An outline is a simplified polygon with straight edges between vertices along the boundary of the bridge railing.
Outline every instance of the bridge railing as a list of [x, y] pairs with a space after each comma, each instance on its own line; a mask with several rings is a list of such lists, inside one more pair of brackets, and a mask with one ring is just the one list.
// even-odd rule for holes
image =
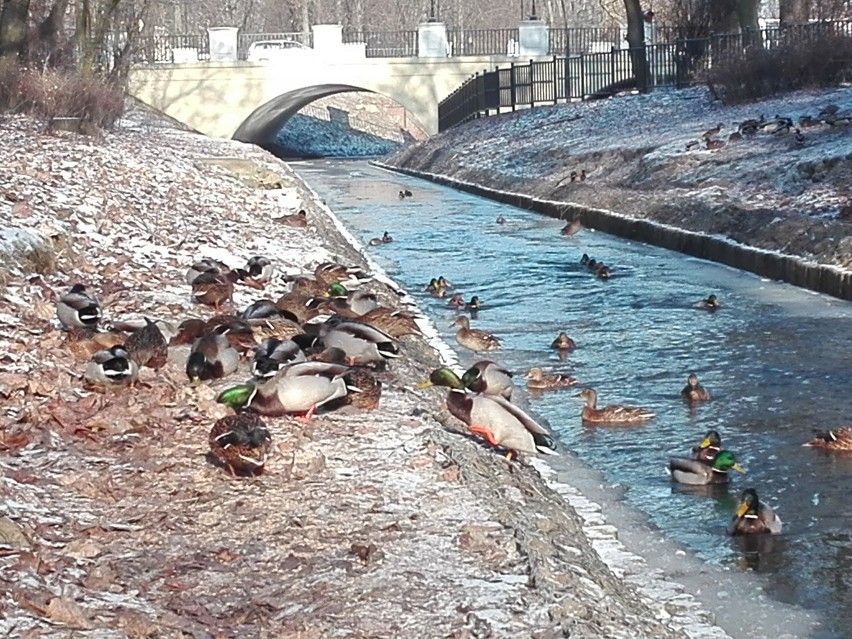
[[312, 32], [283, 32], [281, 33], [239, 33], [237, 39], [237, 55], [239, 60], [246, 60], [249, 48], [255, 42], [271, 40], [281, 40], [297, 42], [308, 47], [313, 47], [313, 36]]
[[380, 32], [356, 30], [343, 30], [343, 40], [344, 44], [357, 43], [365, 43], [366, 57], [371, 58], [394, 57], [415, 57], [418, 53], [418, 36], [416, 30], [409, 30]]
[[[669, 87], [681, 88], [697, 84], [707, 70], [720, 61], [741, 58], [749, 48], [755, 45], [771, 48], [785, 43], [814, 41], [831, 34], [852, 35], [852, 21], [833, 21], [786, 28], [774, 28], [688, 39], [679, 38], [672, 42], [646, 45], [637, 49], [611, 47], [608, 52], [558, 56], [548, 60], [531, 60], [527, 63], [513, 63], [508, 67], [475, 74], [438, 104], [439, 132], [474, 119], [541, 105], [609, 96], [621, 91], [640, 88]], [[645, 59], [646, 77], [636, 80], [633, 73], [632, 58]]]

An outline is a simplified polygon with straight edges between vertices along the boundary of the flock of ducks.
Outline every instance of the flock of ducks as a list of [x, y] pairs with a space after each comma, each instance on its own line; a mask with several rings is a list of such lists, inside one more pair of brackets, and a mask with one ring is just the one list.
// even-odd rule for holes
[[104, 316], [99, 301], [83, 284], [76, 284], [57, 300], [57, 315], [76, 351], [90, 355], [83, 377], [89, 387], [131, 387], [137, 384], [141, 367], [160, 369], [170, 360], [182, 362], [189, 384], [239, 375], [243, 362], [252, 379], [230, 386], [218, 394], [217, 401], [235, 412], [215, 422], [209, 434], [210, 459], [236, 477], [262, 473], [272, 439], [263, 417], [288, 415], [309, 421], [317, 410], [349, 405], [365, 411], [377, 408], [389, 362], [400, 356], [400, 339], [406, 335], [421, 333], [412, 313], [380, 304], [376, 295], [359, 287], [370, 278], [357, 269], [331, 262], [321, 263], [311, 272], [285, 277], [286, 291], [276, 299], [262, 297], [237, 313], [233, 308], [234, 285], [265, 291], [275, 270], [270, 259], [256, 255], [242, 268], [231, 268], [217, 260], [202, 259], [188, 267], [185, 278], [195, 302], [212, 308], [216, 314], [208, 319], [114, 321], [108, 331], [98, 328]]
[[725, 128], [725, 123], [719, 123], [704, 132], [699, 140], [692, 140], [686, 144], [686, 151], [699, 149], [703, 143], [705, 149], [710, 150], [720, 149], [727, 145], [756, 137], [759, 133], [775, 136], [785, 135], [792, 132], [794, 136], [793, 140], [796, 146], [805, 146], [806, 138], [802, 130], [825, 125], [831, 127], [845, 127], [852, 123], [852, 111], [841, 112], [839, 106], [835, 104], [829, 104], [820, 110], [816, 117], [808, 114], [800, 116], [796, 124], [792, 118], [778, 115], [768, 121], [764, 114], [757, 118], [750, 118], [736, 124], [734, 129], [724, 140], [720, 136]]

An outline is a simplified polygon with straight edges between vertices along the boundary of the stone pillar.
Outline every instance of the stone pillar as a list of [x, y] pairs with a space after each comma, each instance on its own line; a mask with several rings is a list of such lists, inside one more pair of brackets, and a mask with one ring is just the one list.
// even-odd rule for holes
[[230, 62], [237, 61], [238, 57], [237, 36], [238, 32], [238, 28], [232, 27], [216, 27], [208, 29], [209, 53], [211, 62]]
[[523, 58], [528, 57], [545, 56], [549, 55], [549, 25], [542, 21], [537, 19], [528, 19], [520, 22], [518, 26], [519, 36], [518, 40], [519, 56]]
[[419, 24], [417, 28], [418, 42], [418, 57], [425, 58], [446, 58], [450, 55], [447, 31], [445, 23], [439, 22], [428, 22]]
[[312, 26], [313, 38], [313, 49], [319, 52], [335, 52], [339, 51], [343, 44], [342, 29], [342, 25], [332, 24], [318, 24]]

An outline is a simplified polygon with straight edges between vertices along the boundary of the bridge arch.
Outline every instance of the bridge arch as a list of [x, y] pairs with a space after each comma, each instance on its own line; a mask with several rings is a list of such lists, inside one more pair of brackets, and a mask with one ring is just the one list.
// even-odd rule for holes
[[316, 100], [336, 94], [348, 92], [367, 92], [380, 94], [393, 100], [409, 111], [419, 126], [423, 129], [423, 124], [410, 106], [392, 96], [362, 87], [346, 84], [321, 84], [288, 91], [272, 99], [258, 107], [242, 122], [233, 135], [233, 139], [262, 146], [270, 143], [290, 118], [303, 108]]

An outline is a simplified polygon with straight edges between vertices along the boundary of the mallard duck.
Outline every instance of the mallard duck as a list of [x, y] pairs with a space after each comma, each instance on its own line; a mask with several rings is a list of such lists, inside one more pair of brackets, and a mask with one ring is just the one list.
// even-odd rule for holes
[[697, 485], [716, 484], [723, 484], [729, 481], [728, 471], [733, 470], [740, 473], [745, 473], [745, 469], [739, 464], [731, 451], [722, 450], [710, 461], [706, 462], [693, 459], [671, 458], [669, 464], [669, 470], [674, 481], [685, 484]]
[[369, 291], [362, 290], [348, 291], [342, 284], [332, 284], [326, 292], [332, 302], [330, 306], [337, 314], [359, 317], [379, 307], [378, 298], [376, 294]]
[[449, 290], [454, 288], [454, 284], [448, 280], [443, 276], [439, 276], [437, 279], [438, 286], [443, 288]]
[[447, 304], [448, 306], [453, 307], [460, 308], [464, 308], [466, 304], [461, 294], [456, 293], [452, 295]]
[[639, 423], [644, 422], [654, 417], [655, 413], [644, 408], [619, 405], [613, 405], [598, 409], [596, 405], [597, 394], [594, 389], [588, 388], [581, 391], [579, 395], [585, 400], [585, 405], [582, 411], [582, 421], [589, 423], [606, 423], [610, 424], [625, 423]]
[[219, 334], [208, 334], [197, 339], [193, 345], [186, 366], [186, 374], [193, 383], [197, 383], [202, 380], [217, 379], [228, 375], [236, 371], [239, 363], [239, 354], [230, 344], [226, 336]]
[[705, 150], [717, 150], [723, 148], [726, 144], [725, 140], [715, 139], [705, 139]]
[[87, 366], [84, 375], [85, 382], [96, 385], [115, 385], [122, 384], [127, 385], [135, 383], [138, 377], [138, 367], [123, 346], [117, 345], [110, 348], [96, 352]]
[[270, 281], [274, 272], [274, 266], [269, 258], [262, 256], [252, 256], [247, 262], [245, 269], [247, 273], [247, 277], [257, 283], [262, 285]]
[[313, 361], [288, 364], [281, 368], [275, 376], [260, 384], [245, 384], [230, 388], [220, 393], [216, 401], [239, 411], [249, 408], [257, 413], [274, 416], [306, 412], [305, 419], [310, 419], [318, 407], [339, 398], [346, 397], [347, 389], [344, 377], [351, 370], [347, 367], [339, 364]]
[[502, 215], [498, 215], [497, 219], [496, 217], [496, 222], [498, 225], [502, 225], [506, 223], [506, 220], [504, 216]]
[[329, 286], [336, 282], [327, 283], [312, 276], [300, 275], [296, 276], [289, 276], [285, 278], [289, 283], [289, 291], [284, 295], [296, 295], [305, 297], [311, 299], [325, 296]]
[[391, 336], [375, 327], [358, 320], [353, 320], [337, 317], [332, 317], [317, 327], [319, 336], [325, 346], [339, 348], [346, 353], [349, 365], [377, 365], [384, 366], [387, 359], [399, 357], [399, 346]]
[[263, 319], [254, 319], [248, 320], [257, 342], [261, 342], [265, 339], [275, 338], [283, 340], [291, 339], [295, 336], [303, 332], [301, 325], [294, 321], [283, 317], [272, 317]]
[[242, 354], [255, 349], [257, 345], [257, 343], [252, 325], [246, 320], [234, 315], [216, 315], [205, 322], [205, 327], [202, 334], [208, 334], [212, 333], [226, 336], [231, 346]]
[[483, 306], [483, 304], [478, 296], [475, 295], [471, 297], [469, 302], [464, 305], [464, 309], [471, 312], [475, 312], [480, 311]]
[[247, 320], [273, 318], [281, 317], [282, 313], [271, 299], [261, 299], [254, 302], [239, 314], [241, 318]]
[[568, 223], [560, 230], [560, 234], [564, 236], [574, 236], [581, 230], [582, 226], [579, 220], [574, 220]]
[[724, 123], [718, 123], [717, 125], [705, 131], [701, 136], [706, 140], [710, 138], [714, 137], [719, 134], [724, 127]]
[[354, 289], [360, 284], [370, 279], [369, 274], [365, 273], [361, 268], [354, 266], [348, 266], [335, 262], [323, 262], [318, 264], [314, 271], [314, 278], [324, 286], [323, 290], [316, 293], [319, 295], [330, 286], [336, 283], [340, 283], [350, 289]]
[[222, 262], [211, 258], [202, 258], [191, 265], [187, 271], [185, 278], [187, 284], [192, 285], [199, 275], [205, 274], [220, 275], [229, 271], [231, 269]]
[[209, 436], [210, 453], [221, 462], [230, 472], [233, 477], [258, 475], [262, 473], [271, 444], [271, 436], [264, 422], [257, 413], [246, 412], [224, 417], [218, 420], [211, 429]]
[[691, 403], [702, 401], [706, 401], [711, 399], [710, 393], [700, 384], [696, 375], [692, 372], [688, 377], [686, 386], [681, 391], [681, 396], [687, 401]]
[[412, 192], [408, 189], [404, 189], [403, 192], [406, 198], [407, 197], [413, 197], [413, 196]]
[[393, 237], [386, 231], [385, 230], [381, 238], [381, 242], [387, 244], [385, 243], [389, 243], [393, 241]]
[[610, 279], [612, 275], [611, 271], [607, 265], [599, 263], [595, 271], [595, 275], [600, 279], [606, 280]]
[[87, 293], [84, 285], [79, 283], [72, 286], [68, 293], [60, 297], [57, 303], [57, 315], [63, 326], [67, 329], [75, 328], [90, 329], [96, 329], [98, 322], [101, 318], [101, 310], [99, 302], [95, 297]]
[[236, 271], [230, 270], [224, 273], [218, 273], [208, 272], [199, 274], [192, 282], [192, 294], [196, 301], [203, 304], [213, 306], [215, 311], [219, 312], [221, 305], [232, 300], [235, 282], [239, 276]]
[[456, 333], [456, 341], [462, 346], [477, 353], [497, 350], [502, 346], [501, 341], [494, 335], [482, 330], [470, 328], [470, 322], [467, 316], [459, 316], [452, 324], [460, 327]]
[[416, 335], [422, 333], [416, 322], [417, 316], [409, 312], [380, 306], [368, 312], [359, 318], [359, 320], [384, 332], [396, 339], [398, 339], [405, 335]]
[[782, 521], [768, 505], [760, 500], [755, 489], [749, 488], [743, 491], [740, 504], [727, 530], [729, 535], [753, 534], [777, 534], [781, 532], [782, 526]]
[[694, 305], [697, 308], [712, 311], [714, 311], [721, 307], [721, 303], [717, 298], [715, 294], [710, 294], [706, 299], [702, 299]]
[[294, 318], [298, 323], [303, 323], [319, 315], [318, 309], [312, 305], [315, 296], [305, 292], [299, 291], [291, 291], [281, 296], [275, 303], [275, 305], [283, 316], [289, 318]]
[[551, 344], [551, 348], [561, 350], [572, 350], [576, 348], [576, 344], [574, 340], [569, 337], [565, 332], [560, 332], [558, 336], [553, 341]]
[[346, 396], [346, 403], [362, 410], [369, 411], [374, 410], [378, 408], [381, 396], [382, 386], [381, 381], [371, 372], [363, 367], [353, 367], [344, 377], [348, 392]]
[[165, 337], [156, 323], [145, 317], [146, 326], [132, 333], [125, 342], [125, 348], [131, 358], [139, 367], [146, 366], [157, 370], [166, 364], [168, 356], [168, 345]]
[[170, 345], [174, 346], [194, 343], [198, 338], [205, 334], [206, 328], [206, 321], [198, 318], [191, 318], [183, 321], [178, 325], [176, 335], [170, 341]]
[[297, 213], [280, 217], [276, 220], [281, 224], [295, 228], [304, 228], [308, 226], [307, 214], [305, 210], [299, 210]]
[[493, 446], [508, 449], [507, 458], [511, 459], [513, 452], [523, 452], [533, 454], [540, 452], [552, 454], [557, 448], [549, 432], [523, 411], [499, 395], [470, 394], [466, 392], [463, 382], [453, 371], [447, 368], [440, 368], [432, 371], [429, 379], [419, 384], [417, 388], [424, 388], [430, 386], [442, 386], [450, 388], [446, 401], [449, 412], [468, 425], [471, 431], [483, 437]]
[[464, 386], [474, 392], [489, 395], [499, 395], [510, 401], [514, 386], [512, 378], [513, 373], [492, 361], [488, 360], [483, 360], [475, 363], [464, 373], [461, 379]]
[[588, 255], [587, 253], [583, 253], [580, 260], [580, 264], [583, 266], [587, 266], [591, 259]]
[[555, 389], [571, 387], [577, 385], [577, 379], [569, 375], [558, 373], [547, 373], [546, 375], [540, 367], [534, 367], [529, 370], [526, 376], [528, 388], [537, 389]]
[[803, 445], [806, 446], [838, 451], [852, 451], [852, 426], [838, 429], [825, 431], [817, 431], [815, 438]]
[[447, 289], [446, 286], [442, 286], [437, 278], [433, 278], [424, 288], [432, 297], [441, 298], [445, 297], [447, 293]]
[[252, 360], [251, 369], [252, 375], [259, 380], [266, 379], [274, 376], [281, 367], [289, 363], [306, 361], [306, 356], [299, 346], [293, 341], [288, 339], [284, 340], [275, 338], [270, 338], [264, 340], [256, 349]]
[[379, 246], [383, 244], [382, 239], [378, 237], [374, 237], [369, 240], [368, 243], [369, 246]]
[[722, 445], [720, 435], [716, 430], [709, 430], [702, 441], [697, 446], [692, 448], [692, 456], [693, 460], [711, 463], [722, 449]]

